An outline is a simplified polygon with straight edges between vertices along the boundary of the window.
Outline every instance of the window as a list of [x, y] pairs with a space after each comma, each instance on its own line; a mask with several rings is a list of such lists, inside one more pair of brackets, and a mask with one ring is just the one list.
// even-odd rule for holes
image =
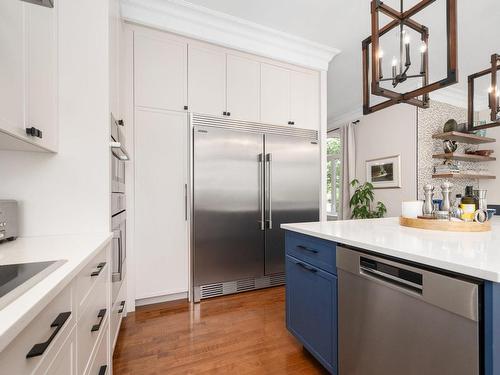
[[340, 196], [341, 188], [341, 144], [340, 135], [338, 131], [331, 131], [328, 133], [327, 144], [327, 215], [330, 216], [337, 217], [340, 210], [340, 204], [341, 200]]

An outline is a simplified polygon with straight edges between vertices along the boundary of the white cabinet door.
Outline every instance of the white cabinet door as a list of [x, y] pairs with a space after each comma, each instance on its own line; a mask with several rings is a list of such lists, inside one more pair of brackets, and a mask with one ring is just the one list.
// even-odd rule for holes
[[57, 15], [57, 8], [49, 8], [31, 4], [26, 4], [27, 40], [28, 50], [27, 63], [27, 114], [25, 127], [34, 127], [42, 132], [42, 138], [36, 137], [27, 137], [34, 143], [56, 151], [58, 142], [57, 95]]
[[170, 39], [162, 35], [156, 35], [156, 33], [143, 33], [136, 31], [134, 35], [134, 67], [135, 89], [135, 106], [182, 111], [187, 103], [187, 44], [181, 41]]
[[135, 237], [134, 246], [136, 257], [136, 299], [150, 298], [188, 291], [188, 276], [189, 272], [188, 259], [186, 208], [186, 187], [188, 176], [188, 121], [187, 114], [182, 113], [136, 109], [135, 124]]
[[20, 1], [0, 1], [0, 114], [0, 129], [19, 136], [25, 137], [24, 120], [25, 76], [25, 49], [23, 3]]
[[258, 122], [260, 118], [260, 62], [241, 57], [228, 54], [227, 57], [227, 110], [232, 118], [249, 121]]
[[290, 109], [290, 119], [295, 127], [317, 130], [319, 129], [319, 121], [320, 103], [319, 98], [320, 94], [319, 77], [317, 73], [306, 73], [294, 71], [291, 71], [290, 76], [290, 98], [291, 102]]
[[283, 68], [263, 63], [261, 66], [261, 121], [264, 123], [282, 125], [287, 125], [290, 120], [290, 71]]
[[226, 112], [226, 54], [215, 47], [194, 45], [190, 44], [189, 47], [188, 89], [189, 97], [189, 111], [199, 113], [221, 116]]

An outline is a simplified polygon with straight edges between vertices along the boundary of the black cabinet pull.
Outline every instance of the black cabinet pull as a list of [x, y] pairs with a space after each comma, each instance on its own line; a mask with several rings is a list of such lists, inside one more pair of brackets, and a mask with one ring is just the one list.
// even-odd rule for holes
[[288, 125], [291, 125], [292, 124], [291, 121], [288, 121]]
[[30, 358], [39, 356], [44, 354], [45, 351], [57, 335], [68, 319], [71, 315], [71, 312], [64, 312], [59, 314], [53, 322], [50, 327], [55, 329], [49, 338], [46, 342], [40, 343], [35, 344], [27, 354], [25, 358]]
[[231, 113], [229, 112], [227, 112], [227, 116], [231, 116]]
[[300, 263], [296, 263], [297, 265], [310, 272], [315, 273], [317, 272], [317, 269], [310, 267], [309, 267], [304, 264], [299, 262]]
[[125, 306], [125, 301], [121, 301], [120, 306], [121, 307], [119, 311], [118, 312], [119, 314], [123, 313]]
[[26, 134], [35, 137], [42, 138], [43, 136], [43, 135], [42, 131], [34, 127], [30, 127], [32, 128], [26, 128]]
[[313, 249], [307, 247], [303, 245], [298, 245], [297, 248], [301, 250], [302, 250], [316, 254], [320, 251]]
[[101, 319], [100, 320], [98, 324], [92, 326], [91, 332], [99, 331], [104, 320], [105, 315], [107, 310], [105, 309], [101, 309], [98, 314], [97, 317]]
[[107, 370], [107, 365], [104, 365], [100, 367], [98, 375], [105, 375]]
[[224, 116], [227, 116], [227, 112], [225, 110], [223, 113]]
[[184, 110], [188, 110], [188, 106], [186, 104], [184, 107]]
[[91, 273], [91, 277], [95, 277], [100, 275], [101, 271], [103, 270], [106, 265], [106, 262], [102, 262], [97, 265], [97, 270]]
[[295, 125], [295, 122], [293, 121], [291, 121], [291, 125]]
[[124, 126], [124, 120], [121, 119], [117, 121], [117, 124], [120, 126]]

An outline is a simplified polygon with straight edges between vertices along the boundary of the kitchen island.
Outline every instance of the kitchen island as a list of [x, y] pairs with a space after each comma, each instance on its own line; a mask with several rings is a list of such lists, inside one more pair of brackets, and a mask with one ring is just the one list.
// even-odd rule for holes
[[[396, 369], [404, 369], [406, 374], [417, 374], [427, 366], [441, 373], [500, 375], [500, 218], [492, 219], [492, 232], [476, 233], [459, 233], [432, 231], [401, 227], [397, 218], [367, 220], [289, 224], [281, 225], [286, 231], [287, 311], [287, 328], [331, 373], [354, 375], [391, 374]], [[411, 358], [416, 363], [398, 363], [394, 358]], [[370, 374], [363, 370], [363, 361], [370, 361]], [[431, 349], [432, 343], [436, 344], [445, 339], [437, 349]], [[410, 355], [403, 349], [418, 350]], [[345, 271], [355, 263], [355, 271]], [[404, 333], [403, 339], [393, 332]], [[380, 319], [373, 318], [377, 314], [382, 314]], [[390, 351], [389, 358], [381, 358]], [[416, 346], [419, 341], [428, 344]], [[383, 327], [383, 320], [388, 326]]]

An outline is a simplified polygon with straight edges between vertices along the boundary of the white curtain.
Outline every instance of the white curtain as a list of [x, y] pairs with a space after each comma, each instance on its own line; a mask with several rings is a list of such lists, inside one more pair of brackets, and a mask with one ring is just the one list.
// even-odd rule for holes
[[356, 177], [356, 148], [355, 127], [355, 123], [349, 123], [340, 127], [340, 131], [342, 146], [342, 187], [341, 195], [342, 199], [341, 212], [341, 219], [345, 220], [351, 218], [351, 210], [349, 206], [349, 202], [353, 192], [350, 182]]

